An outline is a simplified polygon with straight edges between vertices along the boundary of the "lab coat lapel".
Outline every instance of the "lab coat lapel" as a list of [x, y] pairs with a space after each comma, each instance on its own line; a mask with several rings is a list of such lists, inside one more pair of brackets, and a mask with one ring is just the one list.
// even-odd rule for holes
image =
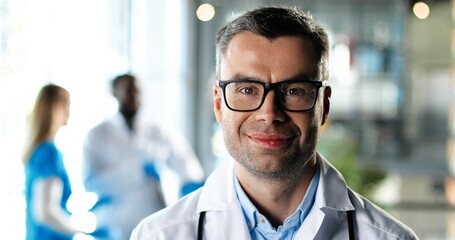
[[347, 220], [346, 222], [347, 216], [345, 211], [340, 211], [326, 208], [324, 209], [315, 210], [312, 214], [312, 216], [308, 215], [307, 219], [306, 219], [297, 233], [295, 239], [305, 239], [324, 240], [329, 239], [334, 240], [341, 239], [339, 240], [349, 239]]
[[320, 224], [320, 226], [315, 235], [312, 239], [317, 240], [324, 240], [328, 239], [335, 240], [348, 240], [349, 236], [347, 220], [347, 211], [340, 211], [326, 208], [319, 211], [324, 214], [323, 220]]
[[207, 180], [203, 189], [202, 188], [201, 197], [197, 209], [198, 212], [206, 211], [206, 220], [204, 226], [204, 239], [225, 240], [238, 239], [247, 240], [251, 239], [240, 204], [237, 198], [234, 185], [234, 173], [232, 160], [228, 160], [228, 161], [214, 171], [214, 172]]
[[325, 217], [325, 215], [320, 209], [316, 208], [313, 205], [313, 208], [312, 208], [303, 222], [302, 225], [296, 234], [295, 240], [296, 239], [314, 239], [316, 235], [320, 229], [322, 223]]
[[226, 211], [220, 212], [216, 212], [212, 211], [207, 213], [206, 220], [204, 235], [206, 235], [205, 239], [224, 240], [240, 239], [245, 240], [251, 240], [248, 228], [245, 222], [243, 214], [238, 201], [230, 206]]
[[355, 209], [354, 208], [348, 196], [348, 190], [345, 182], [341, 174], [326, 160], [319, 154], [317, 156], [320, 167], [321, 174], [314, 204], [313, 206], [296, 235], [296, 239], [348, 239], [347, 230], [346, 211]]

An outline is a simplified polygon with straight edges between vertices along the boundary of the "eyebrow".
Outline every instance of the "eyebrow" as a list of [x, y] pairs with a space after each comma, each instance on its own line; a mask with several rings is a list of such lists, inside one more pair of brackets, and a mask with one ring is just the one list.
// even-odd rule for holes
[[[240, 81], [254, 81], [265, 82], [260, 79], [256, 77], [244, 75], [245, 74], [236, 74], [234, 75], [228, 79], [222, 79], [224, 80], [228, 80], [233, 81], [231, 80]], [[298, 80], [309, 80], [318, 81], [306, 74], [301, 74], [296, 76], [295, 76], [281, 80], [281, 81]]]
[[234, 75], [228, 79], [226, 80], [246, 81], [261, 81], [261, 79], [251, 76], [249, 76], [241, 74], [236, 74]]

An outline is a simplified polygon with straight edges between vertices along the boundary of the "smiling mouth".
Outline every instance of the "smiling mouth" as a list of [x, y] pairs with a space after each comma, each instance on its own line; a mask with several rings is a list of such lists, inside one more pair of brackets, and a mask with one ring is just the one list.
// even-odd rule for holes
[[255, 134], [251, 135], [248, 135], [249, 138], [254, 144], [264, 148], [272, 148], [276, 149], [277, 148], [281, 148], [286, 146], [291, 142], [293, 138], [285, 135], [279, 134]]

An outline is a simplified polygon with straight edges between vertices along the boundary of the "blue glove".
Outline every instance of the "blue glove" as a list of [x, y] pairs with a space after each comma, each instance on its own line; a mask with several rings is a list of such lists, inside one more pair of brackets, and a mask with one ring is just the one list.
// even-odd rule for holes
[[146, 161], [143, 167], [144, 171], [146, 176], [151, 178], [159, 182], [160, 181], [160, 177], [157, 169], [154, 162], [152, 161]]
[[113, 228], [111, 228], [104, 226], [96, 229], [91, 233], [88, 234], [90, 235], [97, 239], [107, 239], [105, 240], [112, 239], [117, 239], [120, 233]]
[[180, 190], [180, 196], [184, 196], [190, 193], [204, 185], [204, 181], [200, 182], [189, 182], [183, 185]]

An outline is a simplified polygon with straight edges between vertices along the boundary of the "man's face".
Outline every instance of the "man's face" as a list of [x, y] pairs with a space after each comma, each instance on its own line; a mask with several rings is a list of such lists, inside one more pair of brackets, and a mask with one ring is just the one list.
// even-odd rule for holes
[[114, 95], [118, 102], [121, 112], [129, 116], [134, 116], [138, 110], [140, 106], [141, 100], [141, 96], [139, 88], [135, 79], [127, 78], [122, 78], [117, 84], [114, 90]]
[[[259, 110], [248, 112], [238, 112], [230, 110], [226, 107], [220, 87], [214, 86], [214, 110], [216, 118], [222, 127], [226, 146], [230, 154], [236, 161], [238, 166], [257, 176], [265, 178], [283, 178], [302, 169], [309, 160], [314, 160], [316, 143], [320, 128], [325, 122], [328, 112], [331, 91], [329, 87], [320, 89], [315, 107], [311, 110], [303, 112], [288, 112], [280, 109], [275, 100], [276, 95], [274, 91], [269, 92]], [[220, 67], [220, 80], [256, 80], [269, 83], [273, 83], [301, 77], [317, 80], [318, 66], [314, 50], [310, 42], [299, 37], [288, 36], [278, 38], [272, 41], [268, 39], [250, 32], [242, 32], [233, 37], [227, 48]]]

